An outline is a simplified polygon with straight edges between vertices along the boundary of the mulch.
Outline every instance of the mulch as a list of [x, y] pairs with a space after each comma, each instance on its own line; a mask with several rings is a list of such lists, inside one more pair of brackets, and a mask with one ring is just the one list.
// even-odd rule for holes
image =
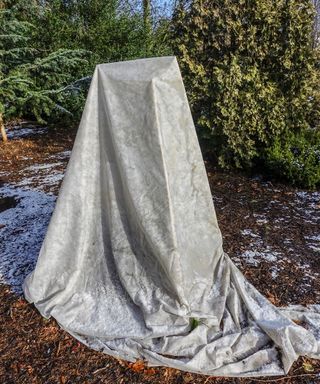
[[[191, 383], [198, 384], [227, 383], [279, 383], [302, 384], [320, 383], [320, 360], [301, 358], [296, 362], [287, 376], [249, 379], [239, 378], [216, 378], [184, 372], [167, 368], [148, 368], [143, 362], [129, 363], [89, 349], [60, 328], [54, 319], [44, 319], [33, 306], [20, 297], [12, 293], [9, 286], [0, 284], [0, 383], [8, 384], [33, 383], [37, 384], [110, 383], [147, 383], [176, 384]], [[306, 248], [305, 237], [314, 234], [315, 226], [299, 219], [299, 214], [294, 205], [295, 188], [259, 177], [254, 177], [222, 171], [210, 163], [206, 162], [207, 171], [216, 209], [218, 220], [224, 239], [224, 248], [231, 258], [236, 258], [247, 248], [249, 239], [241, 234], [240, 229], [249, 228], [260, 236], [276, 250], [288, 255], [283, 239], [289, 236], [297, 253], [289, 255], [291, 262], [283, 268], [276, 279], [272, 279], [269, 262], [261, 262], [258, 266], [248, 265], [241, 261], [239, 266], [247, 278], [266, 296], [276, 305], [301, 304], [310, 304], [319, 302], [320, 282], [315, 279], [310, 281], [310, 285], [304, 285], [304, 277], [297, 265], [299, 260], [303, 259], [309, 264], [312, 271], [320, 273], [320, 264], [315, 253]], [[14, 183], [19, 181], [19, 173], [27, 166], [34, 164], [47, 163], [50, 156], [72, 148], [76, 129], [50, 128], [49, 133], [10, 141], [7, 145], [0, 143], [0, 170], [10, 170], [8, 174], [0, 177], [0, 183]], [[284, 213], [280, 207], [286, 207], [287, 224], [280, 228], [274, 224]], [[260, 213], [268, 216], [268, 223], [257, 225], [256, 215]], [[276, 199], [278, 206], [269, 210], [270, 202]]]

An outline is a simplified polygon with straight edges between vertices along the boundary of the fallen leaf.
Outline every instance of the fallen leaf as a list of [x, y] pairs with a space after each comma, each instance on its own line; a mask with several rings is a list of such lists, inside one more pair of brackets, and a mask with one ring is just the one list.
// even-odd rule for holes
[[134, 363], [131, 363], [129, 366], [133, 371], [138, 372], [144, 371], [145, 367], [145, 365], [143, 361], [142, 360], [138, 360]]
[[29, 374], [32, 374], [34, 370], [32, 366], [28, 365], [30, 366], [26, 366], [26, 368]]
[[309, 362], [305, 361], [302, 365], [305, 372], [313, 372], [314, 370], [314, 369], [313, 365]]

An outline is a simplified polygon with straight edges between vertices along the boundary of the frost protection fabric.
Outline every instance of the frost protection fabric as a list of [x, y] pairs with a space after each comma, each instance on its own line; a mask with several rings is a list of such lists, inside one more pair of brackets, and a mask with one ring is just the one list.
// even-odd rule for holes
[[[34, 303], [44, 317], [53, 316], [65, 330], [90, 347], [126, 360], [145, 359], [152, 365], [162, 365], [210, 375], [241, 376], [272, 375], [285, 374], [299, 355], [320, 356], [320, 344], [316, 337], [320, 322], [320, 309], [317, 305], [307, 311], [300, 307], [282, 310], [275, 307], [248, 283], [224, 251], [204, 165], [177, 61], [173, 56], [99, 65], [95, 70], [78, 133], [53, 215], [35, 269], [25, 280], [24, 290], [27, 300]], [[290, 318], [304, 320], [309, 329], [297, 325]]]

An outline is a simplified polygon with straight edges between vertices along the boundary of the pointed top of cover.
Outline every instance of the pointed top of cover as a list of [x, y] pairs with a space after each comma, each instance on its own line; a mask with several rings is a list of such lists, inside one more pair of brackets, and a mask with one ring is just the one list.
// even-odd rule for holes
[[180, 73], [177, 61], [174, 56], [167, 56], [165, 57], [141, 59], [102, 64], [97, 65], [96, 68], [104, 74], [115, 79], [123, 81], [150, 81], [156, 78], [163, 80], [175, 80]]

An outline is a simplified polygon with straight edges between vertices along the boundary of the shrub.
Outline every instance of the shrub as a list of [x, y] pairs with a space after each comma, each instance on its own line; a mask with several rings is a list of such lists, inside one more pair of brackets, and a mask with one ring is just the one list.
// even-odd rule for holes
[[306, 186], [310, 188], [315, 188], [320, 185], [320, 131], [311, 129], [298, 134], [290, 134], [285, 137], [278, 137], [269, 148], [265, 150], [264, 162], [267, 169], [277, 176], [288, 180], [294, 184], [300, 186]]
[[210, 151], [215, 153], [223, 167], [250, 168], [263, 157], [266, 149], [284, 147], [283, 138], [300, 137], [304, 131], [319, 124], [319, 70], [317, 66], [316, 52], [312, 47], [313, 8], [310, 0], [257, 0], [249, 2], [245, 0], [192, 0], [187, 6], [181, 5], [175, 10], [172, 26], [173, 48], [178, 58], [200, 141], [205, 152]]

